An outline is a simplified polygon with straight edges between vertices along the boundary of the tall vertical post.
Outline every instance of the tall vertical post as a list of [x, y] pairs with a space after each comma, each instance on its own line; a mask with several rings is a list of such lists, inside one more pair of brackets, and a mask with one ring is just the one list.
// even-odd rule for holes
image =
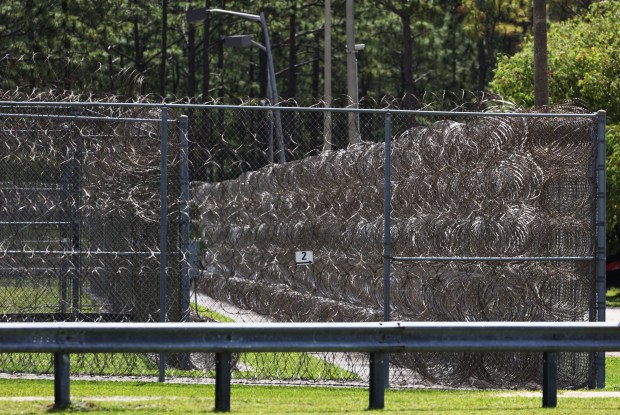
[[[262, 11], [260, 14], [260, 21], [263, 33], [267, 57], [269, 85], [273, 102], [272, 101], [271, 105], [277, 106], [278, 97], [274, 65], [266, 19]], [[281, 114], [279, 109], [275, 109], [274, 112], [276, 132], [279, 148], [279, 160], [282, 164], [286, 162], [286, 156], [284, 150], [283, 131], [282, 127]]]
[[[358, 101], [356, 79], [355, 47], [354, 28], [354, 0], [346, 0], [346, 39], [347, 71], [347, 92], [349, 99], [349, 103], [351, 108], [357, 109], [359, 105]], [[358, 128], [357, 114], [353, 112], [348, 112], [348, 136], [349, 144], [355, 144], [360, 142], [360, 136]]]
[[[606, 155], [606, 111], [598, 111], [597, 116], [598, 123], [597, 134], [596, 183], [597, 181], [596, 229], [597, 235], [596, 258], [596, 286], [597, 308], [597, 321], [604, 322], [606, 318], [606, 219], [606, 171], [605, 167]], [[596, 360], [596, 382], [597, 388], [605, 388], [605, 352], [598, 352]]]
[[64, 155], [65, 158], [61, 164], [61, 177], [63, 205], [62, 212], [63, 223], [61, 225], [61, 244], [63, 253], [61, 261], [60, 276], [60, 312], [63, 314], [67, 313], [70, 303], [68, 298], [69, 280], [69, 273], [71, 269], [71, 264], [68, 256], [71, 249], [70, 237], [71, 213], [71, 209], [70, 202], [71, 198], [70, 187], [70, 163], [72, 157], [70, 127], [67, 123], [62, 126], [68, 136], [64, 137], [66, 141]]
[[[324, 90], [324, 95], [325, 107], [330, 108], [332, 105], [332, 80], [331, 37], [331, 0], [326, 0], [324, 8]], [[328, 111], [324, 113], [324, 138], [323, 151], [327, 151], [332, 149], [332, 113]]]
[[385, 379], [383, 370], [386, 365], [386, 361], [385, 360], [386, 354], [382, 352], [370, 352], [369, 385], [369, 409], [384, 409], [384, 390], [386, 387], [384, 383]]
[[188, 136], [188, 117], [185, 115], [179, 117], [180, 139], [180, 185], [181, 189], [180, 206], [180, 239], [181, 261], [181, 321], [185, 322], [189, 321], [190, 305], [190, 224], [189, 199], [189, 179]]
[[542, 406], [546, 408], [557, 407], [557, 352], [543, 352], [543, 389], [542, 387], [543, 399]]
[[[160, 262], [159, 285], [159, 322], [166, 322], [166, 296], [167, 256], [167, 194], [168, 166], [167, 162], [168, 142], [168, 111], [165, 105], [161, 108], [161, 125], [160, 184]], [[160, 352], [158, 365], [159, 371], [159, 382], [165, 382], [165, 354]]]
[[534, 58], [533, 62], [534, 72], [534, 85], [535, 105], [538, 106], [548, 105], [549, 96], [548, 83], [548, 67], [547, 34], [546, 0], [533, 0], [533, 26], [534, 48]]
[[62, 409], [67, 408], [70, 404], [70, 358], [68, 353], [54, 353], [54, 395], [55, 399], [54, 404], [54, 409]]
[[391, 120], [391, 114], [388, 110], [385, 115], [384, 125], [385, 133], [385, 161], [384, 206], [384, 253], [383, 257], [384, 275], [384, 321], [390, 321], [390, 273], [391, 251]]
[[[60, 298], [60, 309], [63, 314], [70, 311], [74, 319], [77, 319], [80, 311], [81, 286], [80, 282], [81, 272], [81, 202], [83, 143], [80, 133], [71, 121], [62, 127], [66, 131], [65, 160], [61, 168], [61, 178], [64, 202], [63, 209], [64, 222], [61, 229], [61, 244], [64, 252], [61, 265]], [[78, 112], [75, 108], [71, 110], [71, 116], [76, 116]]]
[[[385, 115], [384, 127], [385, 131], [385, 161], [384, 220], [384, 247], [383, 258], [384, 278], [383, 282], [384, 296], [384, 321], [390, 321], [390, 276], [391, 272], [390, 268], [391, 262], [391, 151], [392, 153], [391, 139], [392, 116], [388, 110]], [[389, 388], [389, 355], [386, 353], [383, 360], [384, 368], [384, 387]]]
[[[80, 279], [82, 271], [81, 256], [81, 205], [82, 201], [81, 196], [82, 181], [83, 147], [83, 139], [78, 129], [73, 125], [71, 125], [71, 135], [72, 139], [75, 143], [75, 147], [70, 164], [69, 186], [71, 190], [70, 200], [71, 204], [70, 213], [70, 239], [69, 243], [71, 250], [71, 312], [76, 320], [80, 311], [81, 285]], [[78, 112], [74, 109], [71, 114], [76, 116]]]
[[215, 352], [216, 366], [215, 393], [215, 410], [221, 412], [226, 412], [230, 411], [231, 374], [231, 352]]

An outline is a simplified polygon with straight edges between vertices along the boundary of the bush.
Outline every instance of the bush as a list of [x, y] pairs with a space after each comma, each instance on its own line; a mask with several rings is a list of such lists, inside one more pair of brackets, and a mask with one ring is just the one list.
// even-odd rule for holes
[[[592, 4], [586, 14], [569, 21], [551, 24], [548, 34], [548, 65], [550, 103], [556, 103], [576, 99], [582, 101], [593, 111], [603, 109], [607, 111], [607, 234], [608, 252], [620, 253], [620, 74], [620, 6], [620, 1], [605, 1]], [[533, 39], [530, 37], [525, 40], [521, 51], [513, 56], [503, 56], [499, 58], [494, 78], [490, 84], [491, 90], [523, 106], [531, 106], [534, 102], [533, 73]]]

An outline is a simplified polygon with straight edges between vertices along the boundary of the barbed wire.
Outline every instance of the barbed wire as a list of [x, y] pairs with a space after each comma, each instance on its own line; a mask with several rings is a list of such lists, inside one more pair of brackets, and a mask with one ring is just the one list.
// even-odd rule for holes
[[[277, 143], [272, 109], [244, 108], [261, 102], [247, 100], [236, 109], [204, 106], [170, 109], [169, 200], [168, 316], [172, 320], [180, 318], [179, 177], [179, 139], [176, 121], [181, 113], [189, 116], [192, 234], [200, 240], [203, 271], [195, 280], [195, 309], [208, 321], [379, 321], [383, 319], [383, 238], [385, 123], [382, 113], [364, 113], [357, 116], [362, 143], [348, 146], [348, 114], [331, 113], [334, 151], [321, 151], [325, 125], [324, 112], [281, 111], [287, 164], [274, 164], [269, 161], [270, 143]], [[103, 98], [53, 91], [15, 91], [1, 91], [0, 142], [0, 304], [5, 321], [46, 319], [157, 321], [159, 312], [160, 108], [144, 106], [96, 106]], [[595, 125], [591, 118], [561, 118], [553, 114], [588, 112], [576, 104], [538, 108], [549, 116], [540, 118], [488, 115], [475, 117], [392, 114], [392, 256], [593, 256], [595, 247], [593, 224], [596, 185], [593, 175]], [[390, 290], [392, 318], [417, 321], [588, 321], [595, 315], [592, 262], [471, 262], [392, 263]], [[531, 354], [492, 353], [488, 354], [397, 354], [392, 359], [392, 384], [432, 383], [456, 386], [523, 387], [538, 382], [539, 357]], [[342, 382], [367, 378], [367, 356], [332, 354], [297, 357], [293, 364], [281, 353], [262, 357], [236, 356], [236, 374], [244, 379], [304, 379]], [[421, 97], [419, 108], [430, 110], [521, 112], [518, 108], [491, 95], [440, 93]], [[592, 375], [590, 355], [562, 354], [559, 384], [575, 388], [587, 384]], [[85, 359], [83, 372], [114, 371], [148, 373], [137, 358], [101, 356], [92, 361]], [[212, 356], [196, 354], [189, 359], [173, 355], [168, 367], [200, 369], [205, 376], [213, 367]], [[400, 100], [388, 98], [378, 102], [364, 100], [360, 106], [390, 109], [400, 107]], [[313, 251], [314, 264], [296, 266], [295, 251]], [[32, 367], [32, 361], [15, 356], [5, 358], [6, 367]], [[299, 368], [293, 373], [273, 369], [284, 362]], [[105, 103], [128, 103], [121, 97], [107, 97]], [[146, 355], [146, 366], [153, 367], [158, 357]], [[153, 102], [151, 97], [139, 97], [136, 104]], [[285, 101], [282, 107], [296, 107], [295, 101]], [[37, 101], [60, 103], [42, 107]], [[322, 373], [314, 372], [319, 361]]]
[[[195, 185], [193, 195], [205, 248], [203, 260], [205, 270], [199, 282], [202, 293], [279, 321], [377, 321], [383, 319], [383, 228], [385, 148], [382, 142], [366, 142], [281, 165], [271, 165], [241, 174], [235, 179]], [[593, 222], [595, 185], [592, 173], [595, 145], [595, 126], [591, 118], [553, 118], [552, 113], [587, 113], [583, 108], [567, 105], [539, 109], [551, 115], [543, 118], [488, 116], [433, 121], [416, 115], [418, 126], [405, 129], [394, 141], [392, 152], [392, 232], [394, 256], [523, 256], [594, 256]], [[591, 318], [594, 287], [591, 263], [507, 262], [499, 264], [493, 262], [393, 264], [391, 279], [391, 316], [396, 319], [420, 321], [586, 321]], [[392, 362], [419, 375], [423, 381], [452, 385], [483, 384], [512, 388], [538, 382], [538, 357], [524, 354], [454, 355], [398, 355]], [[573, 359], [581, 369], [560, 375], [566, 385], [585, 385], [590, 377], [588, 356]], [[295, 266], [294, 251], [313, 251], [315, 260], [311, 266]], [[505, 108], [505, 103], [488, 101], [484, 105], [491, 113]]]

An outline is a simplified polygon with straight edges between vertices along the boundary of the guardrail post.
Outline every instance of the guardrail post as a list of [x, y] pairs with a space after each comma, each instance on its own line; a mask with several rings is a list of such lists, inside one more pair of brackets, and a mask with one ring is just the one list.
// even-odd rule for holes
[[548, 408], [557, 406], [557, 352], [543, 352], [543, 403], [542, 407]]
[[230, 411], [231, 369], [231, 352], [219, 352], [215, 354], [216, 365], [215, 384], [215, 411], [226, 412]]
[[386, 378], [384, 374], [385, 362], [386, 354], [382, 352], [370, 352], [369, 389], [369, 409], [384, 409], [384, 398], [385, 382]]
[[54, 406], [55, 409], [62, 409], [67, 408], [70, 404], [70, 358], [68, 353], [54, 353], [54, 395], [55, 399]]

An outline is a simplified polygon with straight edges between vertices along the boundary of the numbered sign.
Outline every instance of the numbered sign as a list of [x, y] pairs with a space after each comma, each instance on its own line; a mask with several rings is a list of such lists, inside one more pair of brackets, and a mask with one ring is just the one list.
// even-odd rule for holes
[[305, 265], [312, 264], [313, 262], [313, 252], [311, 251], [297, 251], [295, 254], [295, 261], [297, 265]]

